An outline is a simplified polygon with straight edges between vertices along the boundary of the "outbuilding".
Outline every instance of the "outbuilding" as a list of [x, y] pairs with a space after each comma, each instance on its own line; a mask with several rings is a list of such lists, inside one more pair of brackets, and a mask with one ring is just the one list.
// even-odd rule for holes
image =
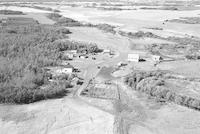
[[128, 61], [135, 62], [139, 62], [140, 60], [140, 55], [138, 54], [128, 54]]
[[69, 65], [65, 65], [54, 67], [50, 67], [49, 69], [51, 70], [49, 72], [54, 76], [58, 76], [64, 74], [72, 74], [74, 70], [74, 67], [72, 65], [68, 64]]
[[70, 50], [69, 53], [71, 53], [75, 55], [77, 54], [77, 50]]
[[156, 62], [160, 62], [162, 59], [162, 57], [158, 55], [152, 55], [152, 60]]
[[73, 72], [74, 68], [72, 65], [67, 65], [59, 67], [54, 71], [58, 74], [71, 74]]
[[80, 55], [79, 54], [79, 58], [84, 59], [88, 58], [88, 56], [84, 54]]
[[64, 52], [63, 54], [64, 58], [66, 58], [72, 60], [74, 58], [74, 54], [69, 52]]

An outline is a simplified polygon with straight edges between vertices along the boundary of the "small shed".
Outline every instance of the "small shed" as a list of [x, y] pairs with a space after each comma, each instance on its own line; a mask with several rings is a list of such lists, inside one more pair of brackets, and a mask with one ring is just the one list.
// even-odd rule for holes
[[133, 62], [131, 61], [135, 62], [139, 62], [140, 60], [140, 55], [138, 54], [128, 54], [128, 61], [129, 61]]
[[152, 60], [156, 62], [160, 62], [162, 59], [162, 57], [158, 55], [152, 55]]

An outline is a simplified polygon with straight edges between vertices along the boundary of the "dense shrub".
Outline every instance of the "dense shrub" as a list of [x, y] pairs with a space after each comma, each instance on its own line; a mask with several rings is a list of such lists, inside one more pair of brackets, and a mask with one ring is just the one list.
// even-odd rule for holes
[[98, 24], [96, 27], [101, 30], [105, 31], [106, 32], [115, 34], [117, 32], [113, 29], [115, 29], [115, 26], [112, 26], [108, 24]]
[[[158, 100], [163, 101], [170, 101], [180, 105], [186, 106], [191, 108], [200, 110], [200, 100], [193, 98], [189, 96], [185, 96], [181, 94], [179, 94], [175, 92], [171, 89], [169, 89], [166, 87], [165, 86], [165, 79], [168, 78], [169, 78], [169, 74], [166, 72], [157, 71], [145, 72], [141, 72], [137, 71], [139, 72], [135, 72], [126, 77], [125, 76], [124, 82], [128, 85], [133, 89], [138, 91], [143, 92], [147, 94], [152, 97], [154, 97]], [[171, 76], [174, 78], [176, 77]]]
[[41, 88], [41, 87], [49, 84], [47, 79], [48, 75], [44, 69], [44, 67], [49, 66], [54, 66], [60, 64], [62, 56], [62, 51], [74, 49], [77, 49], [78, 51], [87, 50], [89, 53], [98, 51], [98, 46], [91, 44], [89, 45], [77, 42], [74, 42], [67, 40], [67, 36], [70, 32], [69, 30], [61, 27], [48, 25], [43, 25], [36, 23], [27, 23], [31, 20], [27, 19], [23, 19], [23, 23], [18, 23], [18, 25], [14, 25], [14, 20], [19, 20], [17, 19], [11, 19], [13, 23], [8, 23], [7, 25], [0, 27], [0, 91], [0, 103], [29, 103], [34, 102], [38, 100], [50, 98], [60, 96], [65, 92], [66, 88], [70, 87], [70, 80], [67, 76], [60, 80], [64, 83], [59, 84], [55, 84], [50, 86], [46, 88]]

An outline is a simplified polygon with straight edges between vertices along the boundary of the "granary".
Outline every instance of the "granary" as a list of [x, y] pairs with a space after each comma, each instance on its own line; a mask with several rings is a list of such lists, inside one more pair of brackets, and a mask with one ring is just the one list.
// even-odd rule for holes
[[152, 60], [156, 62], [160, 62], [162, 59], [162, 57], [158, 55], [152, 55]]
[[140, 60], [140, 58], [139, 54], [128, 54], [128, 61], [139, 62]]

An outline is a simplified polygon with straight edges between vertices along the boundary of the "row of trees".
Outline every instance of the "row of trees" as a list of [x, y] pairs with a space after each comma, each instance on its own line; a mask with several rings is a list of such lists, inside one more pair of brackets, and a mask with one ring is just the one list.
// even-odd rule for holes
[[55, 25], [63, 26], [67, 26], [71, 27], [76, 26], [94, 27], [95, 27], [105, 32], [106, 32], [114, 34], [116, 33], [115, 28], [117, 27], [107, 24], [98, 24], [96, 25], [88, 23], [84, 24], [80, 22], [70, 18], [65, 17], [57, 13], [49, 13], [47, 17], [55, 21], [56, 22]]
[[7, 15], [24, 15], [24, 13], [20, 11], [6, 10], [0, 10], [0, 14]]
[[55, 21], [56, 22], [55, 25], [62, 26], [70, 26], [68, 27], [77, 26], [84, 26], [79, 22], [70, 18], [65, 17], [57, 13], [51, 13], [47, 15], [47, 17]]
[[125, 78], [125, 83], [131, 87], [135, 90], [146, 93], [147, 94], [152, 97], [155, 97], [157, 100], [162, 101], [168, 101], [173, 102], [177, 104], [189, 107], [195, 109], [200, 110], [200, 100], [193, 98], [189, 96], [182, 95], [175, 92], [171, 89], [167, 88], [165, 85], [165, 79], [171, 76], [168, 74], [164, 72], [157, 72], [153, 71], [155, 72], [136, 72], [130, 75]]

